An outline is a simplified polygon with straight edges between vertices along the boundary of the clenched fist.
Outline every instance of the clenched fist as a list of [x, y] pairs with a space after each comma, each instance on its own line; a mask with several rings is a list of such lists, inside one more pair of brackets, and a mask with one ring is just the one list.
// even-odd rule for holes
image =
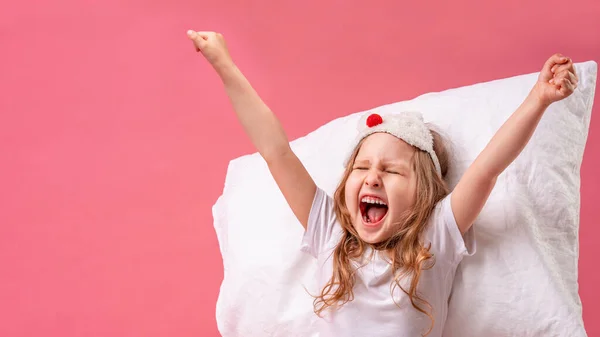
[[534, 90], [541, 103], [549, 105], [554, 102], [564, 99], [573, 93], [577, 86], [579, 80], [577, 76], [571, 59], [560, 54], [555, 54], [546, 61], [541, 71], [537, 82], [535, 85]]
[[192, 30], [188, 30], [187, 35], [193, 42], [197, 51], [201, 52], [210, 64], [217, 70], [233, 65], [233, 62], [226, 45], [224, 37], [221, 34], [213, 32], [197, 32]]

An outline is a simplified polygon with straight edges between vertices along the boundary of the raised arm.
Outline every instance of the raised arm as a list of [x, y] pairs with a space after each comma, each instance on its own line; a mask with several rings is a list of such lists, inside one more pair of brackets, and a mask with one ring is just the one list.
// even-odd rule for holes
[[200, 32], [188, 31], [188, 36], [194, 43], [198, 51], [202, 53], [219, 75], [239, 121], [257, 150], [265, 160], [274, 179], [291, 209], [306, 230], [310, 210], [316, 190], [316, 185], [308, 172], [290, 147], [288, 139], [282, 126], [275, 115], [263, 101], [240, 70], [234, 63], [229, 55], [223, 36], [213, 32]]
[[451, 200], [452, 209], [459, 228], [463, 234], [469, 229], [483, 208], [496, 182], [497, 178], [517, 157], [529, 141], [543, 114], [549, 105], [554, 102], [565, 98], [573, 92], [577, 85], [578, 80], [571, 60], [559, 54], [555, 54], [546, 61], [536, 84], [524, 101], [502, 126], [465, 173], [452, 193]]

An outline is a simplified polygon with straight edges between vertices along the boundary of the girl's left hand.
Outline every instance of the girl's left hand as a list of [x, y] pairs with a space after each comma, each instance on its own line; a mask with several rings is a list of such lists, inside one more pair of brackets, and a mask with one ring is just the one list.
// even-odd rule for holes
[[548, 59], [541, 70], [537, 83], [535, 85], [534, 90], [536, 93], [542, 104], [550, 105], [552, 103], [564, 99], [573, 93], [577, 86], [579, 80], [577, 76], [571, 59], [560, 54], [555, 54]]

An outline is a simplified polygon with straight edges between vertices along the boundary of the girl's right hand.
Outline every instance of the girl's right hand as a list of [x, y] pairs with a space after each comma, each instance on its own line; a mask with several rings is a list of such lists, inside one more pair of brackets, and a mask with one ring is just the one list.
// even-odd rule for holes
[[258, 151], [265, 160], [274, 179], [293, 212], [306, 230], [309, 214], [317, 188], [311, 176], [291, 148], [286, 134], [281, 124], [272, 111], [263, 101], [240, 70], [236, 66], [230, 56], [224, 39], [221, 34], [213, 32], [197, 32], [190, 30], [186, 33], [194, 44], [197, 51], [201, 52], [217, 72], [223, 83], [237, 117], [246, 133]]
[[232, 60], [226, 45], [224, 37], [221, 34], [213, 32], [197, 32], [192, 30], [188, 30], [187, 34], [194, 44], [197, 52], [201, 52], [210, 64], [217, 70], [227, 67], [233, 64]]

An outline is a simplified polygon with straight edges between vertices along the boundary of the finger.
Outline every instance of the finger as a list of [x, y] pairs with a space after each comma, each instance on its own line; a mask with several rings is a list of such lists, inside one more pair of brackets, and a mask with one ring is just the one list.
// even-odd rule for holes
[[559, 85], [562, 80], [565, 76], [565, 72], [559, 74], [555, 74], [553, 78], [549, 80], [549, 83], [555, 85]]
[[555, 64], [551, 69], [551, 70], [554, 74], [559, 73], [566, 70], [574, 73], [575, 72], [572, 60], [569, 59], [569, 61], [563, 64]]
[[578, 79], [576, 75], [569, 71], [567, 77], [568, 80], [573, 84], [574, 88], [576, 88], [578, 84]]
[[577, 84], [579, 80], [579, 76], [578, 78], [576, 70], [572, 61], [571, 62], [571, 67], [568, 69], [571, 74], [575, 77]]
[[560, 65], [566, 63], [569, 59], [561, 54], [554, 54], [546, 61], [542, 69], [541, 73], [542, 79], [546, 81], [550, 79], [552, 76], [552, 68], [556, 65]]
[[193, 40], [197, 35], [197, 33], [196, 32], [192, 30], [188, 30], [187, 33], [188, 38], [192, 39]]
[[[189, 39], [193, 41], [194, 41], [197, 35], [197, 33], [196, 32], [192, 30], [189, 30], [186, 32]], [[194, 42], [194, 47], [196, 51], [197, 52], [201, 51], [200, 50], [198, 46]]]
[[566, 81], [572, 84], [574, 83], [570, 81], [568, 72], [563, 72], [555, 77], [554, 79], [553, 77], [553, 84], [557, 87], [556, 89], [560, 91], [562, 88], [562, 87], [566, 85]]
[[194, 42], [194, 44], [196, 51], [200, 51], [205, 47], [208, 36], [205, 34], [200, 34], [205, 32], [196, 32], [192, 30], [188, 30], [187, 33], [188, 37]]
[[574, 86], [578, 86], [576, 85], [579, 84], [579, 79], [573, 73], [569, 71], [567, 77], [571, 83], [573, 83]]
[[564, 70], [559, 73], [555, 75], [553, 83], [560, 83], [561, 80], [567, 78], [575, 87], [578, 83], [578, 79], [573, 73], [568, 70]]
[[196, 32], [198, 36], [205, 40], [209, 40], [211, 37], [212, 36], [216, 35], [215, 32], [203, 31], [198, 31]]
[[569, 63], [564, 63], [566, 64], [554, 64], [551, 69], [551, 72], [555, 74], [562, 71], [563, 70], [568, 69], [569, 65]]
[[544, 66], [544, 68], [546, 68], [550, 70], [555, 64], [559, 64], [558, 65], [566, 63], [570, 61], [571, 60], [567, 57], [559, 53], [552, 55], [546, 62]]
[[574, 92], [574, 86], [567, 78], [563, 78], [560, 83], [561, 87], [559, 90], [565, 97], [569, 95]]

